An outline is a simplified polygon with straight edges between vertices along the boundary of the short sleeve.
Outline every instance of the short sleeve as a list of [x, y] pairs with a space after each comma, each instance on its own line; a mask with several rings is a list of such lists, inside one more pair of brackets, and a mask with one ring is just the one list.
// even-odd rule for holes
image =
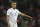
[[20, 16], [21, 13], [18, 9], [18, 13]]
[[7, 10], [7, 15], [10, 15], [10, 10]]

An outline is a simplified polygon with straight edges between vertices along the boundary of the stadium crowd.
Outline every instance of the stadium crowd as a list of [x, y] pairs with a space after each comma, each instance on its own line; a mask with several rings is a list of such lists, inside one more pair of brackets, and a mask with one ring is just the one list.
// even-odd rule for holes
[[13, 1], [17, 1], [17, 9], [23, 13], [27, 14], [28, 15], [33, 17], [32, 20], [32, 22], [28, 17], [27, 19], [24, 15], [24, 17], [22, 16], [18, 16], [18, 27], [40, 27], [40, 0], [0, 0], [0, 27], [7, 27], [8, 25], [7, 24], [6, 17], [6, 13], [9, 8], [11, 8], [11, 2]]

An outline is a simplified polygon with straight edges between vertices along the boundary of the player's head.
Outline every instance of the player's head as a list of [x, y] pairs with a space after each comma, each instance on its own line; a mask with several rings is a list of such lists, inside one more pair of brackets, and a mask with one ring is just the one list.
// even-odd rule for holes
[[15, 9], [17, 4], [16, 1], [13, 1], [11, 4], [12, 8], [14, 8]]

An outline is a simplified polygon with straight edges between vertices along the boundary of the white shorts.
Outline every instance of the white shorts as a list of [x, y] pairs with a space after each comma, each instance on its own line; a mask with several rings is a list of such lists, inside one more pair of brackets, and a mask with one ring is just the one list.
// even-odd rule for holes
[[10, 23], [10, 27], [18, 27], [17, 24], [17, 23], [8, 22]]

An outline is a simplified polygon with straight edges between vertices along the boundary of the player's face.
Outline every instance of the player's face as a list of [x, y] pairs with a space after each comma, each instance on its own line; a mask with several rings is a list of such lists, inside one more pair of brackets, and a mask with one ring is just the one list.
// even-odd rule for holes
[[14, 4], [13, 2], [11, 6], [13, 7], [11, 8], [16, 8], [16, 1]]

